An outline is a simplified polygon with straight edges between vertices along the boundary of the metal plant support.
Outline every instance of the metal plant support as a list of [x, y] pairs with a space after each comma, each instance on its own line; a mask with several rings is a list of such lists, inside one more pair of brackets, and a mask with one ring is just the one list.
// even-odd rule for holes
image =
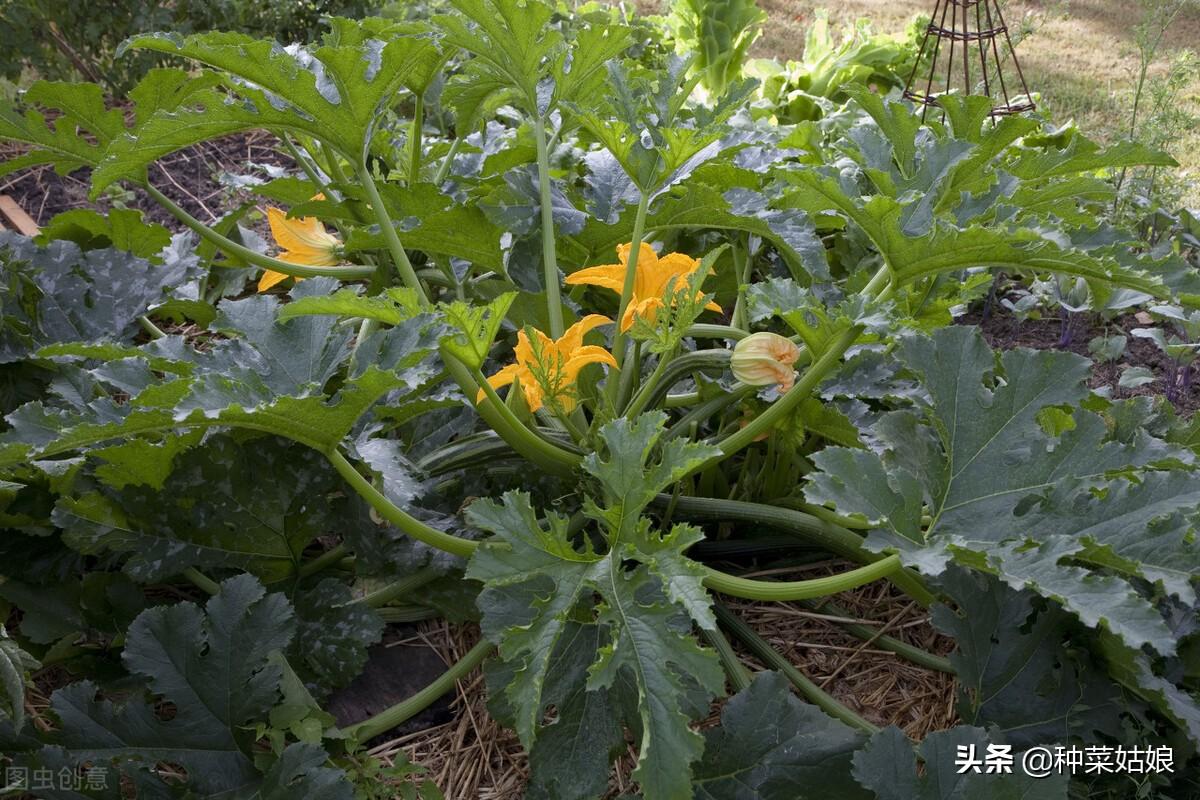
[[[998, 0], [938, 0], [922, 42], [920, 54], [907, 82], [904, 96], [922, 107], [922, 120], [931, 107], [939, 107], [939, 96], [950, 93], [978, 94], [980, 89], [985, 96], [993, 99], [992, 118], [1034, 110], [1035, 104], [1027, 86]], [[919, 80], [917, 73], [930, 51], [928, 78]], [[1006, 79], [1004, 69], [1015, 69], [1020, 86], [1013, 85], [1011, 72]], [[1005, 50], [1008, 57], [1007, 62], [1001, 55]]]

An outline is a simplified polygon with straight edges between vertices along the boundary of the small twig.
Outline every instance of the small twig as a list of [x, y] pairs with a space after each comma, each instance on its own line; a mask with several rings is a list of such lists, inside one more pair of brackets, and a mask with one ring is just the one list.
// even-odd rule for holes
[[911, 601], [870, 639], [865, 641], [856, 649], [854, 653], [841, 664], [828, 676], [819, 684], [823, 688], [847, 667], [851, 663], [863, 653], [877, 638], [885, 633], [911, 610], [917, 604]]

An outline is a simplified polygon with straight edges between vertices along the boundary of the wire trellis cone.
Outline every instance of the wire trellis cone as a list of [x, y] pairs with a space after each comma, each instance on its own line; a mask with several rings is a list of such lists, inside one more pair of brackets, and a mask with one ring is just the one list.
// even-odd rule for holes
[[[1035, 110], [1036, 106], [1029, 91], [1006, 24], [998, 0], [937, 0], [917, 60], [907, 82], [904, 96], [922, 107], [922, 120], [930, 109], [939, 107], [939, 97], [948, 93], [981, 94], [993, 99], [992, 118]], [[917, 75], [923, 64], [928, 64], [928, 74]]]

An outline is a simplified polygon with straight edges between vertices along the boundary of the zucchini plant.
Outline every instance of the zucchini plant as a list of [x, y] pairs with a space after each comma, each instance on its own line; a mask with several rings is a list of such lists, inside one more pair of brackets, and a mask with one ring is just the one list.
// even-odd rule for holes
[[[564, 13], [534, 0], [453, 0], [451, 10], [422, 23], [335, 19], [320, 44], [285, 46], [226, 33], [136, 36], [126, 46], [180, 57], [187, 65], [153, 71], [131, 93], [128, 115], [89, 84], [38, 83], [0, 117], [0, 136], [28, 146], [4, 171], [47, 164], [64, 173], [87, 169], [95, 193], [121, 183], [163, 206], [186, 230], [175, 235], [130, 216], [76, 217], [51, 225], [40, 243], [0, 233], [5, 431], [0, 436], [4, 601], [19, 611], [4, 665], [10, 699], [36, 660], [84, 673], [50, 695], [46, 729], [21, 725], [19, 703], [4, 705], [0, 736], [15, 767], [109, 771], [93, 796], [352, 798], [356, 748], [406, 720], [483, 663], [494, 717], [515, 730], [531, 759], [530, 798], [604, 797], [613, 762], [632, 742], [638, 757], [632, 775], [645, 799], [764, 797], [1068, 797], [1073, 778], [970, 772], [939, 784], [957, 748], [1129, 741], [1170, 748], [1178, 765], [1193, 763], [1200, 727], [1197, 687], [1195, 430], [1145, 398], [1116, 402], [1090, 392], [1087, 360], [1064, 352], [991, 351], [977, 330], [952, 324], [956, 310], [984, 294], [991, 274], [1081, 279], [1099, 300], [1121, 291], [1165, 307], [1197, 307], [1200, 279], [1176, 261], [1118, 247], [1094, 222], [1114, 193], [1108, 171], [1171, 161], [1141, 146], [1049, 137], [1037, 117], [990, 120], [985, 99], [945, 98], [946, 121], [923, 124], [906, 103], [853, 86], [840, 112], [794, 129], [753, 119], [753, 81], [728, 81], [714, 103], [696, 104], [689, 64], [647, 46], [607, 12]], [[725, 596], [767, 603], [818, 598], [888, 580], [957, 643], [949, 658], [882, 636], [875, 644], [924, 667], [957, 674], [959, 726], [913, 745], [895, 728], [882, 729], [804, 678], [719, 600]], [[296, 160], [293, 173], [253, 185], [282, 253], [273, 257], [232, 235], [240, 217], [205, 224], [154, 186], [154, 162], [203, 141], [251, 130], [269, 131]], [[357, 677], [386, 624], [414, 608], [480, 624], [481, 642], [424, 692], [366, 720], [339, 725], [323, 710], [329, 694]], [[745, 577], [695, 554], [715, 522], [781, 530], [843, 564], [826, 576], [788, 582]], [[784, 671], [749, 678], [726, 635]], [[1151, 788], [1186, 791], [1183, 771], [1143, 777]], [[695, 728], [732, 688], [716, 728]], [[1096, 791], [1125, 791], [1117, 777]]]

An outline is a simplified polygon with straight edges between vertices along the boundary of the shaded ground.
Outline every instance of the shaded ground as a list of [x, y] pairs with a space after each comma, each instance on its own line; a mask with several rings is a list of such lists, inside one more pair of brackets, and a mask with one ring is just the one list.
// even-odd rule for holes
[[[1057, 317], [1019, 321], [1004, 308], [994, 306], [986, 317], [981, 308], [976, 308], [958, 320], [960, 324], [979, 325], [989, 345], [997, 349], [1024, 347], [1041, 350], [1059, 349], [1076, 353], [1093, 361], [1092, 377], [1088, 384], [1094, 389], [1108, 387], [1114, 400], [1143, 395], [1165, 395], [1165, 379], [1172, 361], [1149, 340], [1135, 337], [1131, 333], [1132, 329], [1156, 327], [1147, 315], [1123, 314], [1107, 324], [1097, 315], [1074, 314], [1070, 341], [1065, 345], [1061, 344], [1064, 321]], [[1128, 340], [1124, 355], [1115, 363], [1099, 363], [1090, 352], [1087, 345], [1096, 336], [1124, 334]], [[1122, 388], [1117, 385], [1121, 373], [1129, 367], [1146, 367], [1156, 376], [1155, 382], [1133, 389]], [[1182, 415], [1189, 415], [1200, 407], [1200, 381], [1193, 381], [1191, 391], [1178, 399], [1174, 407]]]
[[[202, 143], [167, 156], [151, 168], [150, 178], [153, 185], [202, 222], [213, 222], [234, 206], [239, 192], [229, 177], [254, 172], [262, 173], [254, 165], [293, 168], [293, 161], [277, 152], [278, 140], [264, 132], [251, 132]], [[67, 176], [60, 176], [48, 165], [0, 177], [0, 193], [13, 197], [39, 225], [44, 225], [57, 214], [74, 208], [93, 208], [102, 212], [117, 208], [141, 209], [145, 219], [179, 230], [180, 224], [155, 202], [136, 189], [115, 188], [102, 194], [95, 203], [89, 202], [90, 170], [81, 169]], [[0, 162], [23, 152], [19, 146], [0, 141]]]

